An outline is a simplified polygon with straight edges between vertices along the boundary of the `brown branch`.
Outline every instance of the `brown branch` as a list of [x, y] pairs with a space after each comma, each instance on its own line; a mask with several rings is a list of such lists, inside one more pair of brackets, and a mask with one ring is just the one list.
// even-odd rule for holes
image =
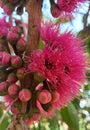
[[41, 15], [41, 11], [42, 5], [43, 0], [29, 0], [28, 4], [27, 5], [27, 9], [29, 17], [28, 24], [28, 29], [29, 27], [28, 34], [28, 44], [26, 53], [29, 55], [32, 51], [38, 48], [38, 46], [40, 35], [38, 30], [38, 26]]
[[83, 19], [84, 26], [84, 30], [86, 28], [87, 24], [87, 20], [89, 15], [90, 9], [90, 3], [88, 9], [88, 10], [86, 14], [84, 14], [84, 21]]

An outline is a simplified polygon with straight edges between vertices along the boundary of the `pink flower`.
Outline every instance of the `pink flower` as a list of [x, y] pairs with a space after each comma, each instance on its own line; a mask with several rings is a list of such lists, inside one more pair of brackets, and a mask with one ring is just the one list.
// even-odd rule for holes
[[[63, 33], [65, 34], [60, 34], [58, 28], [56, 29], [55, 27], [48, 24], [44, 24], [47, 26], [42, 26], [40, 30], [41, 32], [41, 36], [44, 42], [45, 46], [43, 50], [37, 50], [32, 53], [32, 57], [29, 60], [28, 71], [31, 72], [37, 72], [42, 76], [46, 78], [52, 85], [51, 86], [50, 85], [51, 89], [55, 89], [59, 94], [60, 96], [59, 100], [55, 103], [52, 105], [55, 106], [54, 104], [56, 104], [57, 107], [60, 107], [65, 105], [75, 97], [79, 92], [80, 84], [84, 82], [85, 81], [86, 63], [86, 57], [84, 53], [84, 48], [82, 45], [82, 40], [79, 40], [81, 39], [75, 37], [72, 33], [68, 32]], [[42, 108], [39, 101], [37, 103], [40, 110], [41, 112], [42, 110]]]
[[57, 4], [60, 8], [60, 10], [66, 12], [70, 13], [70, 12], [74, 11], [75, 8], [77, 8], [80, 2], [85, 2], [85, 0], [57, 0]]
[[47, 23], [41, 22], [41, 26], [39, 28], [42, 40], [43, 40], [43, 42], [47, 44], [51, 44], [53, 41], [57, 40], [57, 39], [59, 32], [59, 26], [55, 26], [55, 24], [51, 23]]

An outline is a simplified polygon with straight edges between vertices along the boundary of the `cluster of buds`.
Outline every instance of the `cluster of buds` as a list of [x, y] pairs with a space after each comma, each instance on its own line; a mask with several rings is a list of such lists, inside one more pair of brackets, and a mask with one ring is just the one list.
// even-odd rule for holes
[[[33, 74], [34, 78], [34, 80], [31, 85], [31, 88], [29, 85], [28, 87], [24, 86], [24, 82], [23, 84], [26, 74], [27, 76], [27, 70], [25, 67], [27, 62], [24, 62], [27, 60], [23, 56], [25, 52], [27, 43], [25, 39], [24, 40], [24, 36], [23, 32], [19, 26], [9, 26], [9, 29], [7, 25], [7, 33], [2, 34], [0, 38], [0, 96], [4, 96], [4, 105], [7, 107], [9, 107], [13, 115], [24, 113], [26, 123], [31, 123], [35, 121], [35, 120], [39, 120], [41, 116], [41, 114], [44, 116], [51, 116], [53, 115], [54, 107], [50, 107], [52, 106], [59, 100], [59, 96], [58, 92], [55, 91], [55, 89], [51, 90], [49, 88], [51, 84], [45, 80], [46, 79], [36, 73]], [[26, 105], [26, 109], [24, 112], [23, 107], [23, 103], [28, 104]], [[37, 83], [33, 85], [33, 82], [35, 82]], [[4, 17], [4, 21], [5, 23], [5, 19]], [[6, 29], [5, 27], [4, 30]]]
[[1, 0], [0, 3], [0, 7], [4, 9], [4, 10], [7, 15], [11, 15], [15, 8], [17, 7], [17, 14], [20, 15], [23, 13], [23, 8], [26, 3], [26, 1], [24, 0]]
[[[25, 118], [26, 123], [31, 123], [40, 119], [41, 115], [46, 116], [44, 117], [52, 116], [58, 100], [60, 99], [60, 95], [59, 94], [51, 84], [50, 82], [40, 75], [36, 73], [33, 74], [34, 80], [31, 84], [31, 86], [26, 87], [23, 82], [24, 82], [25, 77], [27, 74], [27, 68], [25, 68], [27, 62], [25, 62], [27, 58], [23, 57], [23, 56], [25, 52], [27, 43], [24, 38], [23, 32], [19, 26], [10, 26], [7, 33], [4, 36], [2, 32], [2, 34], [0, 40], [0, 96], [4, 96], [5, 103], [4, 101], [4, 103], [6, 107], [10, 107], [11, 112], [15, 115], [20, 114], [24, 112]], [[23, 111], [23, 103], [28, 104], [26, 105], [26, 109], [27, 110]], [[8, 48], [4, 49], [6, 45], [7, 47]], [[2, 47], [3, 44], [3, 49]], [[35, 81], [35, 85], [34, 83]]]
[[[2, 31], [0, 35], [0, 96], [4, 96], [5, 101], [5, 105], [10, 107], [11, 105], [11, 109], [12, 113], [17, 114], [18, 114], [20, 110], [21, 113], [22, 103], [22, 101], [26, 102], [27, 101], [31, 98], [31, 94], [30, 90], [22, 88], [21, 83], [25, 76], [25, 72], [24, 63], [23, 55], [26, 49], [26, 43], [27, 43], [25, 39], [24, 40], [24, 35], [22, 29], [18, 26], [12, 26], [8, 25], [11, 23], [7, 23], [5, 20], [5, 18], [1, 19], [2, 22], [0, 24], [1, 25], [0, 28]], [[24, 93], [28, 96], [30, 96], [26, 99], [24, 99]]]

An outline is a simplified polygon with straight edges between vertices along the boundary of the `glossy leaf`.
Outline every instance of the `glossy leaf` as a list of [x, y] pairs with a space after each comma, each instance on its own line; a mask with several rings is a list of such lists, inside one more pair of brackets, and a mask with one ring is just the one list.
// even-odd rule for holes
[[76, 108], [75, 107], [71, 102], [67, 107], [63, 108], [60, 113], [61, 113], [62, 120], [69, 126], [70, 130], [79, 130], [79, 120]]
[[48, 119], [49, 123], [49, 126], [50, 130], [59, 130], [58, 125], [58, 119], [57, 121], [56, 117], [51, 118], [53, 119]]

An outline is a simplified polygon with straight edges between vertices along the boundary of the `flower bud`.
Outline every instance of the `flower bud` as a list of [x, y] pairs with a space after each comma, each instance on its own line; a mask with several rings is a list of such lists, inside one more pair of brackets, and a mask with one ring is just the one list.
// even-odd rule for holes
[[19, 111], [17, 107], [11, 107], [11, 111], [13, 115], [15, 115], [19, 114]]
[[18, 69], [16, 75], [19, 80], [24, 78], [25, 74], [25, 72], [24, 67], [22, 67]]
[[14, 100], [10, 95], [5, 95], [4, 98], [4, 103], [5, 107], [10, 107], [12, 103]]
[[13, 45], [16, 44], [16, 43], [20, 37], [21, 36], [17, 33], [13, 31], [10, 31], [7, 36], [8, 41]]
[[10, 7], [6, 5], [4, 5], [3, 8], [4, 10], [7, 15], [11, 15], [12, 13], [12, 11]]
[[15, 115], [20, 113], [22, 109], [22, 102], [20, 100], [16, 100], [12, 105], [11, 108], [11, 112]]
[[5, 65], [9, 63], [10, 62], [10, 58], [11, 58], [10, 54], [4, 51], [2, 52], [0, 52], [0, 65]]
[[16, 33], [21, 34], [22, 32], [21, 28], [18, 26], [13, 26], [11, 29], [11, 31]]
[[22, 63], [22, 59], [18, 56], [12, 56], [11, 60], [11, 64], [14, 68], [18, 68], [21, 67]]
[[15, 73], [10, 73], [7, 78], [7, 82], [11, 83], [15, 83], [17, 81], [17, 77], [16, 77]]
[[2, 91], [2, 92], [6, 90], [6, 87], [7, 83], [5, 82], [1, 82], [0, 85], [0, 91]]
[[13, 85], [10, 85], [8, 89], [8, 93], [11, 95], [16, 95], [18, 93], [19, 87], [19, 86], [15, 84], [11, 84]]
[[56, 18], [60, 16], [60, 9], [59, 11], [58, 7], [57, 7], [53, 9], [51, 9], [51, 13], [54, 18]]
[[60, 96], [60, 94], [59, 93], [55, 91], [53, 94], [53, 102], [57, 102], [59, 100]]
[[22, 52], [25, 51], [26, 47], [26, 43], [27, 44], [23, 37], [21, 37], [17, 43], [16, 47], [18, 51]]
[[50, 0], [51, 8], [51, 12], [52, 16], [56, 18], [59, 17], [61, 12], [59, 7], [58, 6], [54, 1], [55, 0]]
[[52, 97], [51, 93], [47, 90], [43, 90], [39, 93], [38, 98], [41, 104], [46, 104], [50, 102], [51, 102], [52, 98]]
[[27, 89], [22, 89], [19, 93], [19, 99], [24, 102], [26, 102], [30, 100], [31, 98], [31, 91]]

